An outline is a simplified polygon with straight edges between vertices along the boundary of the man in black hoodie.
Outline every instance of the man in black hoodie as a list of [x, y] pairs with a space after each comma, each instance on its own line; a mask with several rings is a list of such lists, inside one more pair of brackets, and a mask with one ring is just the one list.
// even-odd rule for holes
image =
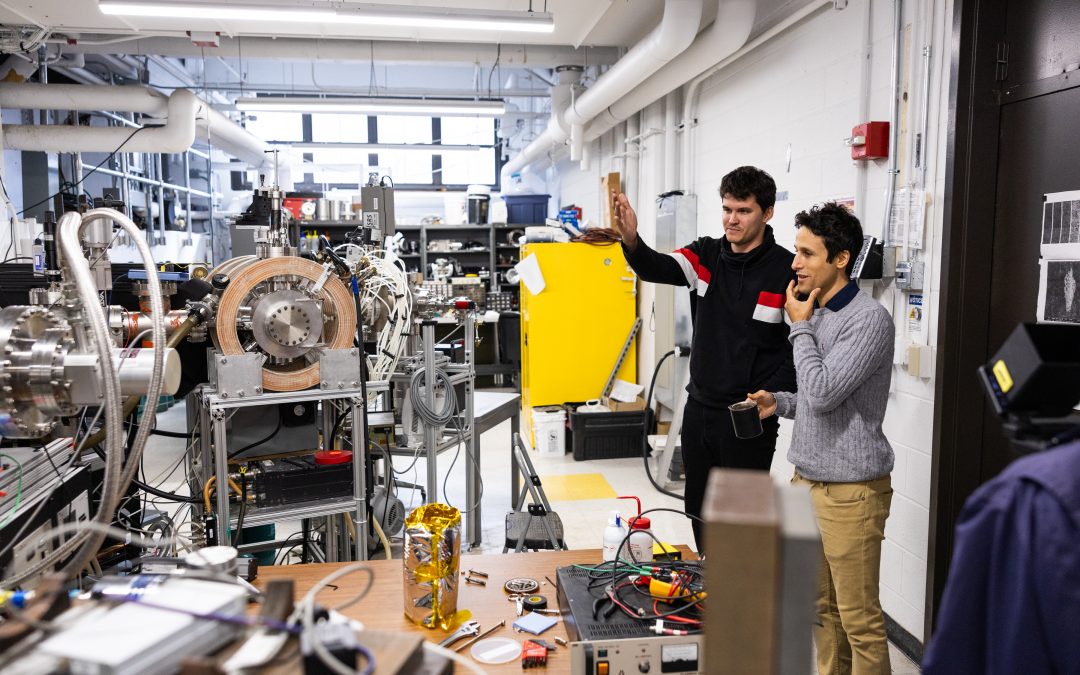
[[[775, 417], [763, 420], [764, 433], [757, 438], [745, 440], [736, 438], [727, 406], [746, 399], [748, 391], [795, 391], [796, 383], [788, 326], [783, 319], [783, 307], [792, 273], [793, 253], [778, 245], [767, 222], [772, 218], [776, 192], [775, 182], [767, 172], [746, 165], [727, 174], [721, 181], [724, 238], [702, 237], [668, 255], [653, 251], [637, 235], [637, 217], [624, 193], [614, 196], [616, 223], [627, 262], [644, 281], [683, 286], [690, 288], [694, 330], [690, 364], [690, 375], [681, 438], [686, 477], [684, 500], [686, 511], [699, 518], [709, 471], [713, 467], [770, 470], [779, 427]], [[698, 550], [703, 551], [702, 527], [698, 521], [692, 521]]]

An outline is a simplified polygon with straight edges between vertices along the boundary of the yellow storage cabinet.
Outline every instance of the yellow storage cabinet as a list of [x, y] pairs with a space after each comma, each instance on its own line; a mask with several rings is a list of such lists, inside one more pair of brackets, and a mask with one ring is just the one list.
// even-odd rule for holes
[[[531, 432], [533, 407], [589, 400], [599, 396], [636, 319], [636, 276], [626, 262], [620, 245], [593, 245], [581, 243], [533, 243], [522, 246], [521, 259], [536, 255], [545, 286], [539, 294], [530, 293], [525, 284], [521, 283], [521, 321], [522, 407]], [[636, 339], [627, 354], [618, 374], [620, 379], [636, 383]]]

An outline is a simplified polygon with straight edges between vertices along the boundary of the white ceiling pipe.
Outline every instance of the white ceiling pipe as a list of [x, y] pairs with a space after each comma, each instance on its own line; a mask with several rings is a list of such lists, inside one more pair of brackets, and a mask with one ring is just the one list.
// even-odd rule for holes
[[220, 148], [229, 154], [256, 167], [267, 167], [272, 163], [271, 146], [256, 137], [220, 112], [209, 107], [207, 117], [198, 120], [198, 136], [208, 140], [212, 146]]
[[[504, 178], [523, 169], [538, 158], [547, 154], [552, 148], [563, 146], [570, 137], [574, 125], [582, 126], [598, 113], [622, 96], [643, 77], [654, 72], [691, 43], [700, 24], [701, 0], [666, 0], [664, 14], [659, 25], [645, 38], [627, 53], [618, 63], [597, 79], [595, 83], [563, 112], [557, 115], [553, 92], [552, 110], [553, 115], [546, 131], [505, 165], [502, 172]], [[571, 147], [571, 159], [580, 159], [580, 143], [577, 157]]]
[[694, 189], [692, 138], [696, 126], [694, 122], [699, 89], [702, 83], [713, 75], [736, 61], [743, 56], [785, 32], [822, 9], [835, 6], [833, 0], [813, 0], [767, 30], [691, 80], [687, 86], [684, 94], [682, 120], [685, 127], [681, 142], [682, 157], [681, 162], [680, 183], [683, 188], [690, 191]]
[[[703, 0], [666, 0], [662, 19], [656, 27], [580, 96], [571, 105], [564, 115], [566, 122], [573, 127], [582, 127], [611, 105], [623, 97], [643, 80], [653, 74], [689, 47], [694, 40], [701, 23]], [[571, 132], [571, 161], [579, 161], [584, 138], [583, 129]]]
[[619, 60], [619, 49], [614, 47], [593, 47], [576, 49], [564, 46], [458, 43], [439, 42], [425, 43], [420, 49], [414, 41], [374, 41], [374, 51], [371, 40], [246, 37], [242, 39], [221, 37], [221, 47], [208, 49], [195, 46], [188, 37], [153, 37], [115, 44], [89, 44], [80, 42], [65, 46], [65, 53], [96, 53], [167, 56], [192, 58], [219, 57], [230, 59], [270, 59], [274, 60], [368, 62], [372, 59], [372, 52], [379, 63], [494, 63], [497, 57], [501, 67], [553, 68], [560, 65], [586, 63], [604, 66]]
[[598, 137], [619, 123], [682, 85], [742, 47], [750, 33], [756, 13], [756, 0], [720, 0], [716, 20], [698, 35], [693, 44], [597, 116], [585, 131], [584, 140], [588, 141]]
[[0, 83], [0, 108], [10, 108], [52, 110], [106, 110], [122, 112], [136, 112], [160, 118], [168, 114], [168, 97], [144, 86], [73, 85], [69, 84]]
[[557, 74], [557, 84], [551, 89], [551, 117], [545, 130], [534, 140], [503, 166], [501, 173], [501, 184], [507, 186], [512, 174], [520, 172], [531, 164], [564, 146], [569, 136], [568, 129], [563, 126], [563, 113], [568, 106], [572, 97], [572, 88], [581, 78], [581, 69], [560, 70]]
[[[188, 90], [178, 89], [168, 98], [166, 108], [167, 122], [164, 126], [143, 128], [133, 135], [133, 130], [126, 127], [95, 127], [60, 125], [7, 125], [4, 130], [4, 147], [17, 150], [53, 152], [113, 152], [120, 148], [127, 152], [178, 153], [186, 151], [195, 140], [196, 115], [205, 115], [209, 107]], [[102, 109], [125, 110], [114, 102], [90, 102], [101, 92], [90, 92], [88, 99], [59, 109]], [[126, 87], [92, 87], [71, 85], [81, 89], [129, 89]], [[37, 102], [36, 104], [10, 106], [25, 108], [52, 108]], [[146, 100], [132, 97], [130, 105], [145, 104]], [[47, 88], [60, 85], [43, 85]]]
[[[196, 121], [200, 136], [226, 152], [256, 167], [264, 166], [269, 161], [265, 152], [271, 148], [221, 113], [213, 110], [188, 90], [178, 89], [169, 97], [145, 86], [99, 86], [51, 84], [18, 84], [0, 83], [0, 108], [67, 110], [102, 110], [139, 113], [157, 118], [168, 118], [169, 133], [157, 127], [141, 131], [123, 146], [127, 152], [156, 152], [175, 153], [187, 150], [195, 138]], [[132, 131], [126, 128], [77, 127], [56, 125], [41, 127], [8, 125], [4, 146], [15, 149], [57, 152], [110, 152], [116, 149]], [[185, 137], [187, 145], [178, 146]], [[19, 143], [30, 147], [17, 146], [10, 143]], [[183, 135], [173, 135], [178, 129]], [[167, 142], [168, 146], [154, 144]], [[92, 142], [93, 148], [85, 147]]]

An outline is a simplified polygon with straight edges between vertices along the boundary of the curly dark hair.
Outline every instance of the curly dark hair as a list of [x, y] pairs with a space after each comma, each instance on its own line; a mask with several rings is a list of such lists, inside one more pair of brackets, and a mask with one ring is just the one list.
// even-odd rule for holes
[[767, 172], [752, 166], [741, 166], [723, 176], [719, 190], [721, 197], [729, 197], [740, 200], [745, 200], [753, 196], [764, 212], [775, 205], [776, 197], [776, 185], [774, 179]]
[[807, 211], [801, 211], [795, 217], [795, 228], [806, 227], [815, 235], [823, 239], [827, 250], [827, 261], [832, 262], [839, 253], [846, 250], [850, 255], [849, 261], [845, 268], [845, 273], [850, 276], [853, 265], [863, 245], [863, 233], [859, 219], [845, 207], [834, 202], [826, 202]]

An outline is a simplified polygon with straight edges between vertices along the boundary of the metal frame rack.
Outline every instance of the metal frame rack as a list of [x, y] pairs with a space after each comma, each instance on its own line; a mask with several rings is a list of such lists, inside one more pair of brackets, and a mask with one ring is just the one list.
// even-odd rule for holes
[[[467, 312], [463, 318], [464, 330], [464, 363], [445, 365], [451, 385], [465, 384], [464, 419], [460, 427], [460, 434], [444, 438], [435, 438], [435, 427], [425, 424], [423, 445], [419, 448], [425, 452], [427, 502], [432, 502], [438, 499], [437, 455], [462, 443], [465, 447], [466, 457], [466, 507], [472, 506], [467, 511], [464, 518], [466, 542], [472, 546], [480, 545], [481, 525], [480, 502], [478, 498], [479, 482], [479, 448], [474, 435], [475, 423], [474, 407], [475, 379], [474, 347], [475, 335], [475, 320], [472, 312]], [[421, 325], [423, 368], [427, 374], [435, 371], [435, 321], [425, 321]], [[408, 385], [414, 368], [399, 366], [399, 372], [391, 376], [391, 382]], [[413, 448], [390, 448], [390, 454], [400, 456], [413, 456], [418, 450]], [[435, 403], [434, 387], [427, 386], [425, 390], [427, 406], [432, 407]]]
[[[245, 514], [244, 525], [255, 525], [282, 521], [352, 513], [356, 531], [356, 560], [367, 558], [367, 487], [366, 480], [367, 444], [360, 441], [367, 438], [363, 391], [358, 387], [342, 387], [333, 390], [313, 389], [294, 392], [261, 393], [244, 396], [229, 396], [227, 392], [216, 392], [205, 387], [199, 396], [201, 428], [210, 432], [201, 434], [198, 449], [201, 458], [199, 480], [202, 485], [212, 476], [216, 476], [215, 511], [218, 515], [218, 541], [228, 541], [239, 517], [230, 510], [228, 483], [229, 476], [227, 427], [228, 411], [241, 408], [288, 403], [312, 403], [319, 405], [324, 431], [333, 427], [333, 408], [325, 403], [332, 401], [345, 401], [349, 407], [353, 449], [353, 476], [354, 488], [352, 497], [313, 500], [285, 506], [253, 507]], [[389, 382], [372, 381], [366, 383], [367, 393], [389, 392]], [[328, 536], [328, 560], [338, 559], [342, 553], [333, 537]], [[241, 548], [244, 552], [271, 548], [279, 542], [269, 542]]]
[[[353, 496], [314, 500], [282, 506], [248, 507], [244, 520], [244, 526], [351, 513], [355, 524], [355, 559], [364, 560], [368, 555], [367, 476], [366, 472], [368, 431], [362, 390], [347, 378], [324, 384], [322, 388], [291, 392], [262, 393], [260, 387], [250, 387], [255, 393], [242, 390], [232, 393], [206, 385], [197, 395], [201, 428], [209, 431], [200, 435], [197, 450], [201, 459], [197, 473], [200, 488], [212, 476], [216, 476], [215, 509], [219, 541], [228, 541], [238, 522], [238, 513], [230, 507], [228, 486], [229, 470], [227, 421], [231, 410], [288, 403], [309, 403], [319, 405], [323, 430], [333, 428], [335, 408], [328, 402], [341, 401], [348, 406], [353, 452], [353, 473], [354, 489]], [[478, 443], [475, 437], [474, 400], [475, 365], [474, 360], [475, 319], [470, 311], [462, 318], [464, 331], [464, 362], [445, 366], [451, 386], [464, 384], [465, 394], [458, 433], [438, 438], [434, 427], [425, 424], [423, 445], [416, 447], [391, 447], [390, 455], [410, 456], [423, 452], [427, 465], [426, 482], [428, 503], [438, 499], [437, 455], [460, 444], [465, 446], [467, 511], [464, 518], [466, 542], [473, 546], [480, 545], [481, 533]], [[391, 377], [390, 381], [370, 381], [365, 384], [368, 395], [383, 394], [383, 403], [389, 403], [394, 385], [407, 386], [416, 367], [414, 360]], [[422, 341], [422, 367], [428, 374], [435, 371], [435, 322], [428, 321], [420, 325]], [[346, 547], [328, 532], [326, 558], [331, 561], [342, 557]], [[232, 364], [255, 372], [261, 363], [251, 355], [227, 357], [229, 361], [250, 360], [247, 364]], [[274, 541], [240, 546], [242, 553], [279, 547], [283, 542]], [[428, 408], [435, 406], [434, 386], [425, 387]], [[386, 481], [393, 474], [387, 469]], [[224, 361], [219, 353], [213, 358]]]

